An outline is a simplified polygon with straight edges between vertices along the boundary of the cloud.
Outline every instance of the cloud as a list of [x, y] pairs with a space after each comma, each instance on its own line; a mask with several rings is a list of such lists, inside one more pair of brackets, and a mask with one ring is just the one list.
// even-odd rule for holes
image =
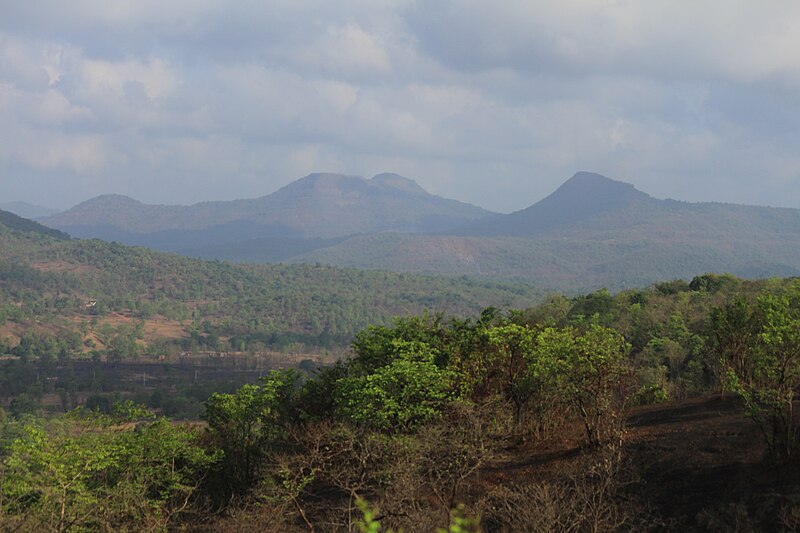
[[461, 2], [397, 0], [282, 0], [264, 3], [216, 0], [15, 2], [3, 7], [0, 33], [0, 195], [65, 207], [101, 192], [121, 192], [149, 202], [172, 203], [263, 195], [306, 173], [319, 170], [368, 175], [383, 171], [407, 173], [433, 192], [505, 211], [524, 207], [547, 194], [578, 169], [592, 170], [630, 181], [652, 194], [691, 200], [720, 200], [800, 206], [800, 166], [795, 148], [800, 144], [798, 89], [800, 82], [800, 4], [793, 2], [635, 2], [604, 0]]
[[17, 129], [12, 136], [4, 131], [2, 136], [3, 142], [0, 148], [0, 161], [13, 166], [21, 164], [34, 171], [63, 171], [76, 174], [96, 174], [101, 171], [109, 171], [109, 164], [113, 156], [113, 152], [100, 135], [66, 135], [46, 130], [28, 129]]
[[101, 96], [109, 91], [115, 97], [127, 97], [131, 91], [136, 91], [135, 87], [140, 87], [146, 97], [151, 100], [167, 97], [173, 92], [178, 82], [178, 78], [171, 70], [164, 60], [157, 58], [144, 63], [134, 60], [116, 62], [92, 60], [82, 61], [80, 74], [83, 88], [87, 91], [89, 97]]
[[800, 4], [788, 1], [757, 3], [742, 1], [722, 2], [705, 0], [689, 4], [664, 0], [637, 2], [601, 0], [566, 0], [555, 3], [544, 0], [512, 0], [500, 3], [472, 1], [457, 3], [434, 0], [416, 4], [407, 13], [407, 20], [425, 49], [445, 64], [463, 70], [510, 68], [530, 72], [551, 72], [576, 75], [611, 73], [672, 79], [679, 78], [707, 79], [722, 76], [733, 81], [756, 81], [781, 78], [800, 84], [800, 57], [795, 51], [800, 48], [800, 35], [796, 30], [800, 17]]
[[328, 26], [321, 36], [305, 46], [300, 46], [293, 50], [288, 50], [287, 53], [306, 68], [337, 75], [380, 75], [391, 70], [390, 61], [385, 45], [380, 36], [369, 33], [358, 25], [350, 23], [344, 26]]

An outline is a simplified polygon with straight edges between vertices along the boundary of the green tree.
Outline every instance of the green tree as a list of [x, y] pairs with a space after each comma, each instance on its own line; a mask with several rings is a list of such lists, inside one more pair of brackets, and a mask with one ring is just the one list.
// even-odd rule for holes
[[185, 509], [210, 464], [217, 459], [215, 454], [208, 454], [198, 445], [196, 431], [150, 415], [135, 426], [118, 426], [111, 418], [95, 416], [64, 418], [48, 423], [46, 428], [36, 422], [25, 425], [8, 447], [2, 461], [0, 487], [0, 521], [15, 529], [35, 531], [106, 530], [116, 527], [140, 527], [166, 528], [173, 517]]
[[270, 448], [280, 444], [287, 426], [296, 418], [295, 408], [300, 374], [293, 370], [280, 370], [272, 372], [261, 379], [261, 385], [244, 385], [233, 394], [214, 393], [206, 402], [203, 417], [216, 444], [224, 453], [221, 465], [221, 478], [235, 494], [251, 489], [257, 480], [261, 464]]
[[611, 328], [593, 325], [581, 335], [575, 328], [556, 329], [547, 327], [538, 337], [533, 359], [539, 366], [539, 371], [543, 375], [552, 375], [551, 382], [563, 394], [583, 423], [587, 441], [592, 446], [597, 446], [612, 437], [622, 422], [622, 408], [627, 397], [626, 380], [630, 373], [628, 363], [629, 346], [621, 335]]
[[514, 324], [509, 324], [502, 326], [496, 326], [488, 331], [488, 337], [491, 344], [498, 352], [498, 358], [497, 363], [500, 369], [503, 395], [512, 405], [515, 425], [519, 424], [524, 408], [536, 390], [535, 380], [539, 377], [528, 371], [534, 344], [534, 331], [527, 327]]
[[622, 423], [622, 412], [627, 395], [624, 389], [626, 379], [629, 375], [628, 356], [630, 347], [622, 336], [613, 329], [594, 325], [590, 329], [576, 339], [576, 349], [572, 353], [568, 363], [567, 379], [572, 400], [584, 425], [588, 443], [592, 445], [598, 445], [611, 438]]
[[775, 460], [784, 460], [794, 456], [800, 443], [796, 418], [793, 408], [795, 392], [800, 385], [800, 282], [796, 282], [781, 292], [763, 294], [758, 301], [762, 323], [754, 349], [746, 349], [747, 358], [733, 358], [741, 352], [729, 352], [730, 357], [726, 359], [728, 381], [732, 389], [740, 394], [744, 400], [747, 411], [761, 428], [770, 454]]
[[750, 304], [741, 297], [737, 296], [731, 301], [720, 307], [713, 308], [709, 316], [708, 325], [708, 352], [710, 357], [707, 363], [717, 379], [722, 393], [729, 384], [727, 374], [731, 370], [740, 376], [748, 376], [752, 373], [753, 353], [756, 347], [761, 326], [758, 313], [752, 309]]
[[424, 343], [396, 339], [391, 342], [392, 350], [389, 358], [391, 362], [366, 375], [341, 378], [337, 383], [337, 408], [340, 415], [357, 423], [385, 431], [408, 431], [439, 415], [446, 402], [454, 397], [452, 387], [453, 373], [435, 365], [436, 352]]
[[134, 431], [123, 431], [115, 437], [113, 444], [114, 461], [105, 472], [106, 486], [103, 508], [107, 514], [106, 523], [151, 524], [156, 527], [166, 529], [174, 516], [185, 510], [196, 493], [210, 466], [220, 459], [221, 452], [208, 452], [199, 445], [196, 431], [163, 418], [153, 419], [148, 415], [145, 420], [138, 422]]
[[24, 435], [12, 444], [9, 456], [5, 461], [5, 472], [2, 489], [4, 497], [4, 516], [17, 522], [23, 527], [40, 527], [62, 532], [76, 526], [84, 526], [91, 521], [92, 513], [98, 502], [98, 495], [91, 490], [90, 484], [95, 475], [105, 469], [113, 460], [112, 451], [105, 436], [86, 434], [80, 437], [52, 438], [41, 428], [31, 425], [26, 427]]

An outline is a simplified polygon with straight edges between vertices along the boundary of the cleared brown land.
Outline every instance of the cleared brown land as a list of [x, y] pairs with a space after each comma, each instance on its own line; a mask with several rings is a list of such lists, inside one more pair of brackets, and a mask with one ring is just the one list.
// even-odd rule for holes
[[84, 263], [61, 261], [42, 261], [38, 262], [31, 262], [29, 266], [42, 272], [57, 272], [61, 273], [65, 272], [79, 274], [84, 274], [96, 269]]
[[[619, 479], [621, 505], [627, 506], [631, 516], [621, 530], [690, 531], [791, 531], [800, 526], [800, 469], [797, 464], [774, 466], [765, 458], [765, 446], [759, 428], [744, 412], [740, 400], [732, 396], [714, 396], [666, 404], [641, 407], [630, 410], [623, 448], [623, 464]], [[581, 450], [581, 429], [575, 426], [544, 442], [520, 445], [484, 470], [468, 491], [474, 497], [509, 487], [524, 487], [573, 476], [587, 463], [588, 453]]]

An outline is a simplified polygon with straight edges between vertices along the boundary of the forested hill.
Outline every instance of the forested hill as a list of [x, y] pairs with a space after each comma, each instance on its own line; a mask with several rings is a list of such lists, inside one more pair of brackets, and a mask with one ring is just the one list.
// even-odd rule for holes
[[591, 291], [603, 286], [617, 290], [648, 285], [660, 279], [689, 278], [708, 272], [730, 272], [745, 278], [800, 275], [800, 209], [775, 208], [714, 203], [694, 203], [655, 199], [628, 184], [581, 171], [548, 197], [519, 212], [487, 218], [445, 235], [412, 235], [390, 234], [357, 236], [327, 247], [307, 252], [293, 260], [366, 268], [388, 268], [400, 271], [468, 274], [510, 279], [535, 280], [538, 285], [561, 291]]
[[476, 222], [452, 233], [465, 236], [547, 238], [575, 241], [588, 240], [600, 240], [630, 243], [640, 240], [693, 244], [701, 243], [721, 248], [738, 240], [749, 244], [774, 236], [800, 238], [800, 209], [776, 208], [704, 202], [696, 203], [657, 199], [636, 189], [633, 185], [588, 172], [578, 172], [549, 196], [523, 210]]
[[8, 211], [0, 210], [0, 226], [13, 230], [25, 233], [36, 233], [49, 236], [58, 239], [68, 239], [70, 236], [62, 232], [42, 225], [36, 222], [19, 216]]
[[488, 306], [524, 308], [537, 301], [537, 291], [529, 285], [355, 270], [315, 265], [271, 265], [237, 266], [225, 263], [204, 261], [96, 240], [70, 240], [41, 233], [31, 233], [13, 216], [10, 227], [0, 223], [0, 341], [11, 347], [26, 339], [30, 344], [46, 338], [73, 339], [68, 349], [79, 353], [116, 348], [121, 352], [141, 351], [156, 342], [167, 341], [186, 349], [230, 350], [281, 349], [293, 344], [301, 349], [345, 348], [355, 333], [370, 324], [389, 323], [394, 316], [425, 312], [453, 314], [474, 313]]
[[646, 286], [661, 279], [690, 278], [708, 272], [728, 272], [747, 278], [800, 275], [800, 209], [776, 208], [715, 203], [693, 203], [654, 198], [628, 184], [589, 172], [578, 172], [547, 197], [522, 210], [502, 216], [428, 194], [412, 180], [388, 173], [368, 179], [332, 174], [311, 174], [262, 199], [209, 203], [186, 207], [147, 206], [123, 197], [102, 197], [47, 220], [74, 236], [91, 236], [203, 258], [252, 262], [322, 263], [341, 267], [377, 269], [433, 275], [462, 275], [527, 282], [549, 291], [583, 292], [605, 287], [614, 290]]

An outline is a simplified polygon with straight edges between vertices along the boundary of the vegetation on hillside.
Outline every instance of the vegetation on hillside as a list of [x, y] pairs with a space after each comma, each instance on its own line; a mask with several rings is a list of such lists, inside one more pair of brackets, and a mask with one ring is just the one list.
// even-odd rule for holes
[[[370, 324], [388, 323], [393, 316], [431, 311], [454, 314], [473, 313], [488, 305], [515, 307], [530, 305], [539, 294], [529, 285], [351, 270], [315, 265], [273, 265], [239, 266], [218, 262], [207, 262], [96, 240], [59, 240], [37, 232], [22, 233], [0, 226], [0, 329], [0, 341], [19, 355], [38, 355], [38, 345], [55, 345], [75, 356], [96, 348], [113, 357], [125, 357], [140, 352], [163, 353], [165, 341], [180, 350], [255, 351], [281, 349], [291, 345], [307, 350], [344, 348], [358, 331]], [[174, 323], [178, 332], [161, 338], [143, 325], [154, 320]], [[104, 319], [118, 315], [123, 317], [115, 322]]]
[[478, 278], [533, 283], [540, 289], [575, 294], [605, 287], [615, 291], [647, 286], [661, 279], [690, 278], [708, 272], [726, 271], [745, 278], [800, 275], [800, 210], [714, 203], [693, 203], [655, 199], [627, 184], [582, 171], [549, 196], [523, 210], [505, 215], [493, 215], [474, 207], [425, 194], [414, 183], [396, 176], [379, 176], [371, 180], [335, 175], [310, 175], [263, 199], [231, 202], [212, 202], [190, 207], [147, 206], [117, 197], [98, 198], [48, 221], [75, 235], [102, 238], [205, 258], [247, 262], [292, 262], [439, 275], [466, 275]]
[[46, 227], [36, 222], [19, 216], [8, 211], [0, 210], [0, 225], [12, 230], [28, 233], [38, 233], [50, 236], [57, 239], [66, 239], [70, 237], [66, 234], [57, 230]]
[[[257, 383], [210, 395], [204, 404], [204, 428], [172, 425], [128, 404], [108, 414], [138, 423], [79, 413], [45, 422], [17, 409], [3, 418], [2, 513], [12, 527], [46, 527], [54, 530], [127, 528], [146, 520], [156, 529], [181, 525], [217, 529], [381, 531], [402, 528], [408, 531], [463, 530], [600, 530], [700, 527], [720, 518], [712, 508], [701, 516], [661, 516], [632, 486], [625, 415], [631, 406], [677, 400], [712, 393], [735, 392], [762, 433], [766, 458], [792, 472], [800, 448], [792, 394], [800, 384], [797, 322], [800, 311], [800, 282], [794, 280], [745, 281], [729, 275], [707, 274], [687, 281], [677, 280], [614, 295], [603, 290], [576, 297], [553, 296], [535, 307], [505, 313], [491, 307], [469, 318], [420, 315], [368, 327], [354, 337], [351, 357], [310, 373], [290, 369], [271, 372]], [[494, 480], [497, 466], [535, 446], [550, 446], [569, 437], [579, 446], [573, 468], [506, 484]], [[788, 528], [798, 510], [788, 495], [770, 500], [779, 510], [759, 524], [770, 529]], [[86, 513], [91, 506], [102, 506], [102, 513]], [[146, 497], [129, 501], [126, 495], [140, 493]]]
[[[390, 324], [393, 317], [420, 313], [426, 310], [450, 315], [474, 313], [488, 305], [520, 307], [532, 304], [541, 296], [529, 285], [361, 271], [314, 265], [239, 265], [202, 261], [96, 240], [72, 240], [51, 237], [50, 230], [34, 224], [12, 230], [0, 224], [0, 356], [12, 356], [0, 362], [0, 405], [17, 398], [16, 410], [39, 404], [64, 411], [89, 401], [106, 404], [127, 396], [177, 418], [198, 418], [202, 400], [217, 387], [223, 391], [254, 377], [234, 368], [217, 372], [217, 378], [201, 369], [200, 380], [189, 371], [154, 372], [161, 376], [161, 387], [180, 386], [182, 391], [153, 390], [146, 383], [147, 367], [130, 367], [138, 380], [115, 371], [104, 371], [97, 361], [130, 362], [142, 356], [182, 365], [190, 360], [180, 354], [301, 354], [331, 357], [341, 356], [357, 332], [371, 324]], [[256, 363], [259, 370], [275, 367], [272, 356]], [[225, 360], [218, 357], [212, 364], [221, 365]]]

